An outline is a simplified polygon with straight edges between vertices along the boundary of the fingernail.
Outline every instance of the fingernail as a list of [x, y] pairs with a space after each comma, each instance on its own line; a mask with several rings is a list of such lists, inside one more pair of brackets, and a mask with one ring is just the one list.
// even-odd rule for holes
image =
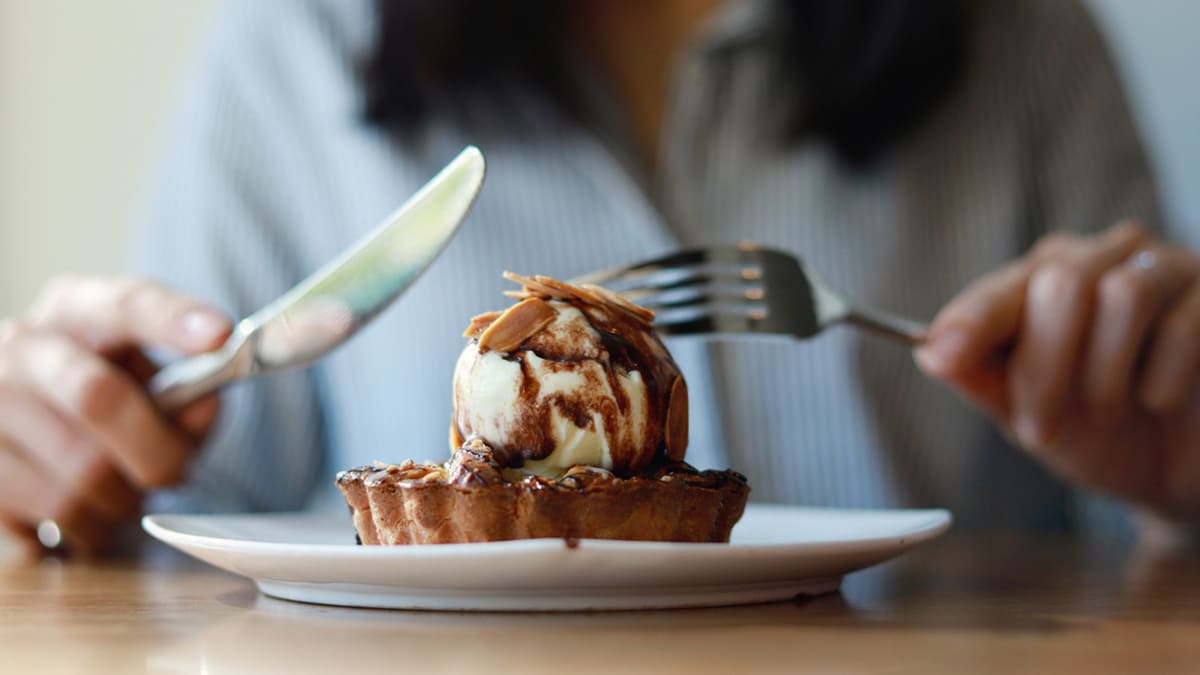
[[934, 335], [915, 351], [915, 356], [922, 368], [933, 373], [944, 374], [951, 372], [959, 363], [967, 351], [969, 343], [969, 338], [965, 330], [953, 328]]
[[1020, 443], [1026, 447], [1032, 449], [1038, 448], [1045, 443], [1045, 426], [1041, 421], [1029, 416], [1022, 416], [1017, 419], [1014, 430]]
[[207, 345], [222, 337], [228, 329], [228, 322], [217, 313], [207, 310], [193, 310], [183, 315], [180, 321], [182, 336], [191, 343]]

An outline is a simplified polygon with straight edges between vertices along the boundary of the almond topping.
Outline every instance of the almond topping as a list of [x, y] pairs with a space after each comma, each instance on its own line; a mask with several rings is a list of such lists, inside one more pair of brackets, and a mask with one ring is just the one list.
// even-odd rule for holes
[[472, 338], [478, 337], [497, 319], [501, 316], [502, 312], [498, 311], [491, 311], [476, 316], [471, 319], [467, 328], [463, 333], [463, 337]]
[[510, 307], [499, 316], [479, 337], [479, 351], [495, 350], [502, 352], [510, 352], [515, 350], [526, 340], [536, 334], [553, 321], [558, 312], [541, 298], [529, 298]]
[[564, 296], [559, 293], [553, 288], [539, 282], [534, 278], [522, 276], [512, 272], [506, 271], [503, 274], [504, 278], [519, 284], [523, 287], [523, 291], [539, 297], [561, 299], [569, 296]]
[[564, 299], [585, 299], [580, 295], [578, 287], [544, 275], [537, 275], [533, 278], [536, 282], [551, 289], [555, 292], [555, 297], [560, 297]]
[[682, 376], [678, 376], [672, 385], [670, 393], [666, 418], [665, 441], [668, 457], [674, 461], [682, 461], [685, 455], [688, 442], [688, 394], [686, 384]]
[[587, 288], [588, 284], [583, 286], [577, 286], [573, 287], [575, 295], [585, 303], [596, 306], [603, 306], [606, 304], [605, 300]]
[[503, 278], [523, 286], [528, 282], [534, 281], [532, 279], [507, 270], [502, 273]]
[[506, 296], [518, 299], [526, 299], [532, 297], [549, 298], [570, 301], [579, 301], [586, 305], [617, 310], [621, 313], [645, 325], [650, 325], [655, 317], [654, 312], [631, 301], [605, 288], [590, 284], [574, 285], [543, 275], [528, 277], [505, 270], [503, 277], [522, 286], [521, 291], [505, 291]]
[[599, 297], [608, 305], [617, 309], [643, 323], [649, 324], [655, 319], [655, 313], [651, 310], [636, 304], [606, 288], [589, 284], [582, 287]]

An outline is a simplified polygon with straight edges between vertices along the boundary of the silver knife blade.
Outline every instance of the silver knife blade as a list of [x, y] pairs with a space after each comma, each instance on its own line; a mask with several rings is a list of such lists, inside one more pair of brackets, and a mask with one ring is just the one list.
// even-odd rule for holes
[[356, 333], [389, 305], [433, 262], [452, 238], [472, 206], [482, 185], [486, 167], [481, 151], [470, 145], [372, 232], [276, 300], [239, 322], [230, 338], [218, 351], [172, 362], [147, 383], [149, 391], [161, 409], [174, 410], [212, 392], [231, 381], [265, 372], [310, 365]]

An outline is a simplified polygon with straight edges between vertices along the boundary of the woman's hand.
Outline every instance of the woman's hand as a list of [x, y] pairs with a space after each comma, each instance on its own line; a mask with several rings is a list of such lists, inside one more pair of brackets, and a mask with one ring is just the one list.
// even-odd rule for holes
[[1190, 252], [1158, 243], [1137, 225], [1121, 224], [1094, 238], [1058, 234], [1045, 237], [1027, 256], [976, 281], [948, 304], [935, 319], [927, 342], [916, 351], [917, 362], [926, 373], [951, 385], [990, 414], [1025, 447], [1065, 477], [1177, 518], [1200, 517], [1200, 258]]
[[85, 555], [103, 553], [115, 528], [139, 514], [142, 490], [178, 482], [193, 448], [215, 418], [217, 399], [210, 397], [167, 419], [150, 402], [141, 384], [155, 370], [140, 348], [163, 348], [190, 354], [217, 348], [231, 329], [228, 321], [216, 311], [153, 282], [123, 279], [69, 279], [52, 281], [25, 316], [0, 322], [0, 523], [32, 545], [36, 525], [46, 518], [57, 522], [68, 550]]

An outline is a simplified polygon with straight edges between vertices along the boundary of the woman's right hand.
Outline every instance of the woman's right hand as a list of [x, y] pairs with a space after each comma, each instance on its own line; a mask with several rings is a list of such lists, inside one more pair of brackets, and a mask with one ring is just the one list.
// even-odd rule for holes
[[139, 515], [143, 490], [181, 481], [186, 463], [217, 414], [217, 399], [211, 396], [167, 418], [157, 410], [142, 386], [155, 369], [141, 349], [160, 348], [189, 355], [217, 349], [231, 330], [230, 322], [213, 308], [151, 281], [108, 278], [61, 278], [49, 284], [25, 316], [0, 321], [0, 522], [37, 552], [35, 529], [42, 520], [51, 519], [58, 525], [68, 551], [85, 555], [102, 554], [111, 543], [114, 530]]

